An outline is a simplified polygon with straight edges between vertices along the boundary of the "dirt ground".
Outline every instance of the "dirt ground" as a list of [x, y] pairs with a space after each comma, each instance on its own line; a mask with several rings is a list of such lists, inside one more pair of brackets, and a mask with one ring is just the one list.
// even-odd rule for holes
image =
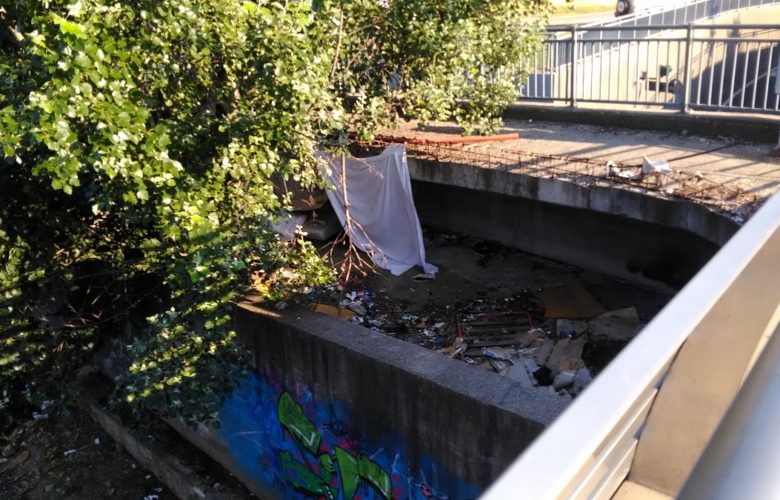
[[2, 409], [0, 413], [4, 412], [0, 445], [2, 456], [0, 460], [0, 498], [11, 499], [47, 500], [52, 498], [77, 500], [106, 498], [144, 500], [166, 500], [177, 498], [148, 471], [141, 466], [85, 413], [71, 402], [64, 398], [37, 409], [25, 408], [29, 411]]

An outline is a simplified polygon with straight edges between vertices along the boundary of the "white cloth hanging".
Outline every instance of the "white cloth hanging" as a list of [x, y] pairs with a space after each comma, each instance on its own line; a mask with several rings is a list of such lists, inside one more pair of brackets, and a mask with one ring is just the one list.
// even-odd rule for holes
[[[394, 144], [389, 146], [378, 156], [363, 158], [346, 158], [346, 186], [351, 218], [355, 223], [349, 236], [354, 244], [369, 255], [378, 266], [389, 270], [394, 275], [399, 275], [416, 265], [420, 265], [427, 274], [435, 274], [439, 269], [425, 261], [425, 251], [421, 228], [412, 196], [411, 186], [404, 145]], [[322, 168], [324, 176], [331, 181], [335, 189], [327, 189], [327, 195], [342, 225], [346, 223], [343, 194], [341, 184], [342, 159], [320, 153], [328, 165]]]

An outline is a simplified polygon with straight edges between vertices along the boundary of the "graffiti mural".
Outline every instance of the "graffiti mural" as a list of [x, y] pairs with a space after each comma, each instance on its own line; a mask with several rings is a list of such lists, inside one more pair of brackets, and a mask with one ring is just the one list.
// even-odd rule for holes
[[273, 382], [250, 373], [226, 401], [220, 419], [222, 437], [244, 473], [280, 498], [320, 498], [329, 500], [376, 499], [421, 499], [476, 498], [481, 490], [463, 482], [426, 457], [417, 457], [418, 466], [413, 471], [409, 466], [400, 440], [389, 433], [377, 442], [371, 442], [353, 431], [349, 409], [340, 401], [316, 401], [305, 386], [298, 395]]

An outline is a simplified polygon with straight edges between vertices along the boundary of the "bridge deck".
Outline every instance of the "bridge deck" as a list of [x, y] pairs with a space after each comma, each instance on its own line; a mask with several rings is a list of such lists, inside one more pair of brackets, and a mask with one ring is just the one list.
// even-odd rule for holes
[[[668, 178], [660, 190], [647, 189], [649, 193], [665, 196], [671, 187], [673, 196], [689, 198], [707, 205], [716, 210], [731, 213], [740, 223], [756, 210], [766, 199], [780, 188], [780, 159], [769, 157], [773, 145], [744, 143], [724, 138], [705, 138], [670, 132], [640, 131], [589, 125], [548, 122], [508, 120], [501, 132], [519, 132], [521, 139], [498, 142], [484, 142], [461, 146], [465, 161], [480, 161], [481, 166], [490, 167], [506, 166], [511, 153], [519, 153], [587, 159], [587, 162], [565, 161], [541, 163], [552, 167], [548, 172], [543, 167], [536, 171], [538, 175], [566, 176], [564, 169], [577, 181], [599, 182], [609, 160], [623, 165], [641, 165], [643, 154], [651, 159], [668, 161], [675, 174]], [[430, 124], [424, 131], [418, 130], [416, 122], [410, 122], [385, 133], [410, 138], [435, 139], [458, 132], [453, 122], [441, 122]]]

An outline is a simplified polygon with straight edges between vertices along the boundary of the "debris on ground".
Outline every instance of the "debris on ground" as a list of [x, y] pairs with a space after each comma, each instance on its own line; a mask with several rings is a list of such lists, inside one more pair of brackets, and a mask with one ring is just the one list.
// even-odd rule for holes
[[73, 500], [87, 498], [142, 498], [146, 492], [158, 489], [159, 500], [176, 498], [156, 478], [146, 477], [143, 468], [137, 466], [135, 460], [118, 445], [104, 445], [105, 441], [114, 443], [91, 418], [67, 399], [53, 401], [47, 400], [37, 406], [35, 413], [46, 418], [33, 418], [26, 403], [16, 402], [13, 408], [0, 408], [0, 413], [7, 417], [0, 425], [0, 447], [3, 457], [0, 461], [0, 498], [21, 498], [35, 500], [58, 498]]
[[[556, 392], [562, 397], [576, 397], [640, 329], [640, 317], [636, 307], [624, 307], [625, 300], [600, 302], [573, 268], [522, 253], [492, 241], [425, 229], [425, 244], [433, 257], [446, 256], [448, 265], [434, 277], [411, 271], [398, 278], [386, 273], [348, 284], [334, 284], [312, 289], [309, 297], [313, 309], [414, 344], [436, 351], [442, 355], [505, 376], [524, 388]], [[668, 299], [646, 292], [629, 291], [642, 304], [642, 298], [650, 295], [657, 304], [650, 307], [649, 314], [654, 314]], [[620, 285], [615, 295], [625, 297], [628, 285]], [[642, 306], [644, 320], [649, 318], [647, 303]], [[511, 266], [513, 277], [507, 278], [506, 266]], [[603, 284], [597, 289], [601, 299], [605, 289]]]
[[670, 166], [668, 162], [664, 160], [650, 160], [647, 156], [643, 155], [642, 173], [646, 175], [653, 174], [657, 174], [670, 172], [671, 170]]
[[317, 303], [312, 305], [311, 308], [314, 311], [319, 313], [326, 314], [345, 320], [351, 320], [355, 315], [354, 311], [332, 306], [325, 304], [321, 304]]
[[595, 317], [588, 322], [588, 328], [593, 339], [617, 341], [627, 342], [634, 338], [638, 332], [640, 324], [639, 317], [636, 309], [632, 307], [619, 310], [611, 311], [607, 312]]

